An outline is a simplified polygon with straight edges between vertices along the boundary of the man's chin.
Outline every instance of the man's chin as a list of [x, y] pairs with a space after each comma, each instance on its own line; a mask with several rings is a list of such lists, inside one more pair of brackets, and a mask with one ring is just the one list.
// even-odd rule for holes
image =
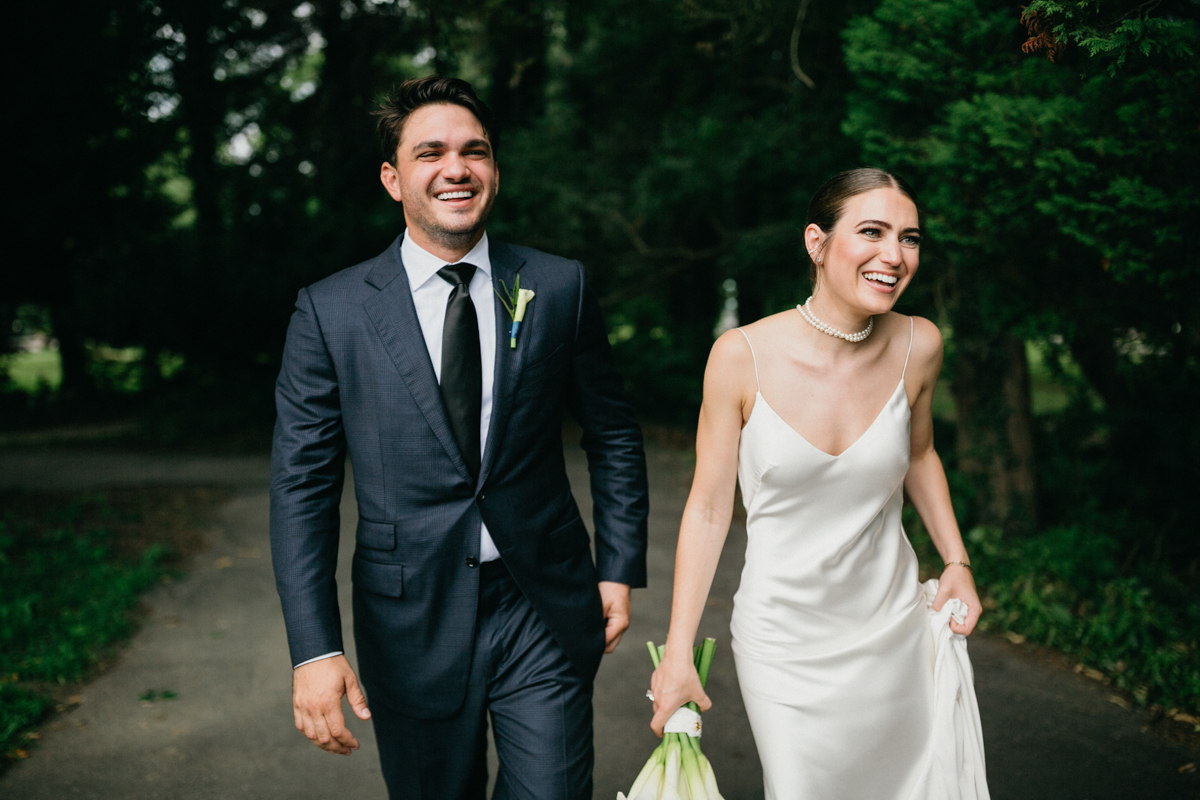
[[438, 234], [449, 236], [460, 236], [469, 238], [484, 228], [488, 215], [485, 210], [482, 214], [478, 209], [464, 210], [460, 212], [439, 214], [432, 221], [432, 226]]
[[468, 224], [462, 224], [454, 226], [446, 225], [440, 225], [428, 232], [430, 236], [445, 246], [460, 247], [472, 242], [484, 228], [484, 220], [478, 220]]

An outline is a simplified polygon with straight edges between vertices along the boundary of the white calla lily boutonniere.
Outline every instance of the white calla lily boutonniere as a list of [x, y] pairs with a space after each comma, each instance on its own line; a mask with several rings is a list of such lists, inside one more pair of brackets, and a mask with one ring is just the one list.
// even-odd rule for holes
[[512, 321], [510, 332], [510, 349], [515, 349], [517, 342], [517, 338], [521, 324], [524, 318], [528, 303], [536, 296], [534, 290], [520, 289], [520, 276], [517, 274], [511, 294], [501, 278], [500, 283], [503, 293], [498, 290], [494, 290], [508, 312]]

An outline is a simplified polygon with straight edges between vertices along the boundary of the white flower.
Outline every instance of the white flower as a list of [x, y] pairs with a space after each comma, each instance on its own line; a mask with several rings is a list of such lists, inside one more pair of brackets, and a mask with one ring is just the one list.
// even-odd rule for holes
[[516, 323], [523, 321], [527, 304], [535, 295], [534, 290], [522, 289], [518, 289], [513, 319]]

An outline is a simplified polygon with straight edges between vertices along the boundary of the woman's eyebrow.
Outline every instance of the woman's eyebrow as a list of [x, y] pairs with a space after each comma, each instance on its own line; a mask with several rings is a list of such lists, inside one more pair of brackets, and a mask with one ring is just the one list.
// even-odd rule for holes
[[[893, 226], [888, 222], [880, 220], [864, 220], [857, 224], [858, 226], [869, 225], [887, 230], [891, 230]], [[910, 227], [908, 228], [902, 229], [901, 233], [913, 233], [920, 234], [921, 230], [917, 227]]]

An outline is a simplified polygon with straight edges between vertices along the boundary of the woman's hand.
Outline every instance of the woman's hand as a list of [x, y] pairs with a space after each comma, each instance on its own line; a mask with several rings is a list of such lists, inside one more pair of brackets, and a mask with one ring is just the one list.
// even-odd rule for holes
[[653, 674], [651, 681], [654, 715], [650, 725], [657, 736], [662, 737], [665, 724], [671, 715], [679, 708], [689, 702], [695, 702], [702, 712], [709, 710], [713, 704], [701, 686], [697, 672], [689, 652], [685, 658], [672, 659], [670, 649]]
[[964, 622], [960, 624], [952, 619], [949, 624], [952, 631], [957, 634], [971, 635], [982, 612], [982, 608], [971, 570], [964, 566], [955, 564], [945, 567], [939, 581], [939, 587], [933, 603], [933, 609], [939, 612], [949, 598], [958, 598], [967, 605], [968, 612]]

